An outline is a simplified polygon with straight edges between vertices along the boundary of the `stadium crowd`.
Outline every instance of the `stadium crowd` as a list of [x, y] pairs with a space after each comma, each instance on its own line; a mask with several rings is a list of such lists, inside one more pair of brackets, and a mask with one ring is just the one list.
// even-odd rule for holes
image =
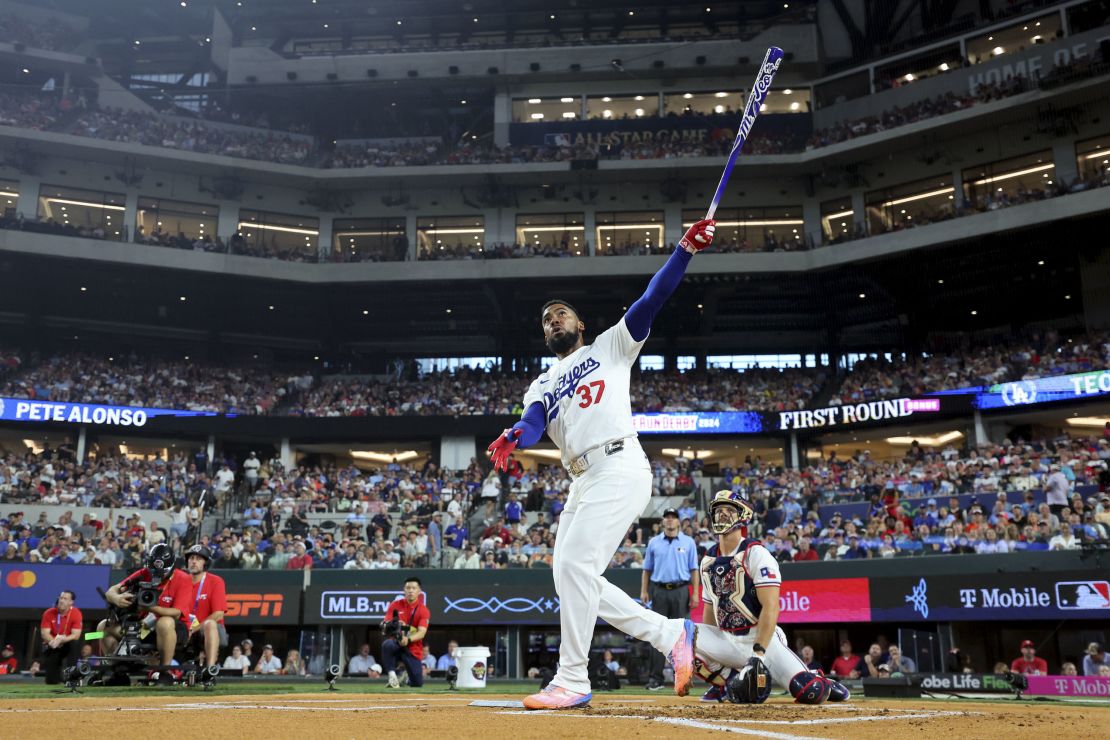
[[142, 144], [192, 152], [214, 154], [288, 164], [309, 164], [314, 148], [312, 138], [295, 137], [277, 132], [262, 131], [252, 132], [219, 128], [197, 121], [164, 117], [157, 114], [106, 108], [83, 112], [70, 130], [72, 134], [112, 141]]
[[1097, 332], [1087, 337], [1066, 340], [1051, 330], [1025, 341], [1012, 341], [996, 345], [970, 346], [958, 349], [947, 348], [924, 357], [897, 359], [866, 359], [856, 363], [829, 400], [831, 406], [886, 398], [907, 397], [937, 391], [979, 386], [989, 386], [997, 383], [1110, 368], [1110, 332]]
[[186, 410], [201, 412], [259, 414], [269, 414], [285, 395], [292, 382], [280, 383], [272, 373], [243, 365], [234, 367], [204, 363], [140, 358], [135, 355], [105, 357], [78, 353], [61, 353], [39, 360], [35, 357], [24, 372], [5, 379], [0, 389], [2, 396], [66, 402], [70, 401]]
[[[68, 353], [43, 355], [8, 349], [0, 358], [0, 396], [167, 408], [205, 412], [316, 417], [521, 414], [520, 404], [533, 375], [471, 369], [413, 374], [315, 376], [305, 371], [280, 372], [248, 364], [224, 365], [189, 360], [143, 357], [130, 353], [103, 355]], [[846, 404], [1110, 368], [1110, 333], [1104, 331], [1067, 339], [1050, 330], [1038, 335], [995, 342], [929, 347], [919, 356], [859, 359], [844, 376], [834, 379], [822, 368], [772, 368], [642, 371], [631, 391], [634, 411], [780, 411], [807, 408], [822, 388], [830, 388], [828, 405]]]
[[81, 34], [69, 24], [57, 18], [39, 22], [33, 21], [10, 12], [0, 14], [0, 40], [24, 44], [29, 47], [51, 51], [63, 50], [74, 46], [80, 39]]
[[[37, 453], [7, 454], [0, 462], [0, 502], [7, 504], [58, 504], [68, 507], [55, 520], [45, 513], [33, 522], [14, 511], [0, 522], [0, 561], [102, 563], [136, 566], [146, 546], [158, 541], [198, 541], [212, 549], [215, 568], [278, 569], [390, 569], [402, 567], [486, 568], [547, 567], [571, 481], [559, 465], [526, 470], [517, 461], [505, 475], [486, 473], [475, 459], [466, 470], [441, 470], [433, 461], [416, 468], [395, 463], [363, 471], [353, 466], [319, 465], [286, 470], [278, 460], [221, 460], [210, 466], [202, 454], [140, 460], [108, 454], [77, 464], [70, 445]], [[1012, 440], [971, 449], [910, 447], [900, 459], [874, 460], [866, 449], [844, 459], [832, 453], [797, 471], [750, 459], [710, 476], [701, 461], [653, 461], [653, 494], [686, 497], [678, 509], [684, 531], [704, 548], [713, 542], [707, 517], [694, 503], [698, 491], [721, 486], [748, 493], [757, 511], [749, 536], [760, 537], [780, 561], [1076, 549], [1083, 543], [1110, 538], [1110, 436], [1032, 441]], [[632, 527], [612, 567], [642, 567], [642, 547], [659, 527], [643, 520]], [[204, 504], [237, 506], [214, 532], [199, 528]], [[79, 509], [88, 505], [113, 509], [103, 520]]]

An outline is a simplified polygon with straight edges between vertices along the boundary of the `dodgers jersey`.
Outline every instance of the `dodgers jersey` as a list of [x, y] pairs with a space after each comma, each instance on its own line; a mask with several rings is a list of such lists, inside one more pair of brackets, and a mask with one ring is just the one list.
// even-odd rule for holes
[[523, 402], [525, 408], [536, 402], [543, 403], [546, 415], [546, 431], [561, 452], [564, 466], [592, 448], [616, 439], [635, 435], [632, 419], [630, 396], [630, 370], [644, 344], [633, 339], [623, 317], [617, 324], [598, 335], [591, 344], [585, 345], [550, 367], [530, 385]]
[[744, 538], [732, 554], [720, 555], [719, 545], [712, 545], [703, 556], [700, 567], [703, 601], [714, 610], [718, 627], [725, 631], [744, 634], [757, 624], [762, 608], [755, 589], [772, 586], [782, 586], [779, 564], [759, 540]]

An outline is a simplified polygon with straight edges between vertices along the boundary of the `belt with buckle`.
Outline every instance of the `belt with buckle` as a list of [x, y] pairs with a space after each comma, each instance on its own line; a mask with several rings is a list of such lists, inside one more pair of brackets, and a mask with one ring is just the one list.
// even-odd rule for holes
[[688, 587], [690, 583], [689, 581], [682, 581], [678, 582], [663, 583], [657, 582], [653, 583], [657, 587], [662, 588], [667, 590], [671, 590]]
[[610, 456], [622, 451], [625, 446], [625, 438], [620, 438], [591, 448], [581, 455], [568, 463], [566, 467], [568, 471], [571, 475], [576, 477], [582, 475], [591, 465], [590, 458], [591, 454], [599, 450], [603, 452], [605, 456]]

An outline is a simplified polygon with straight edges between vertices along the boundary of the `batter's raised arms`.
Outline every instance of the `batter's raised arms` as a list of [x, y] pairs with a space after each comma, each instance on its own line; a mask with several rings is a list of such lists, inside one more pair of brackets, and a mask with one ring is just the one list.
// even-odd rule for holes
[[599, 616], [625, 633], [647, 641], [669, 656], [674, 667], [676, 694], [686, 695], [693, 672], [696, 626], [688, 619], [668, 619], [649, 611], [601, 576], [629, 527], [641, 515], [651, 495], [651, 470], [633, 428], [629, 390], [631, 370], [649, 333], [653, 319], [680, 282], [692, 256], [712, 243], [715, 227], [713, 220], [695, 222], [637, 301], [615, 325], [598, 335], [590, 345], [584, 342], [585, 325], [576, 309], [565, 300], [549, 300], [540, 311], [545, 343], [558, 360], [532, 383], [524, 398], [525, 414], [489, 446], [493, 466], [506, 471], [514, 449], [536, 445], [545, 430], [560, 451], [562, 462], [573, 478], [567, 502], [559, 521], [552, 567], [556, 591], [560, 597], [561, 640], [559, 670], [548, 687], [523, 701], [529, 709], [552, 709], [584, 706], [591, 699], [587, 660], [595, 622]]

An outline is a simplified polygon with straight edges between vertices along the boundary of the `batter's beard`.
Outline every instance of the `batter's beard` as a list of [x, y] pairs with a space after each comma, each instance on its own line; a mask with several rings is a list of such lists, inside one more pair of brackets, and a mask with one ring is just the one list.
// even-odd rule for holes
[[566, 330], [560, 335], [551, 337], [546, 340], [546, 344], [548, 348], [553, 354], [558, 355], [567, 354], [578, 342], [580, 335], [577, 331]]

